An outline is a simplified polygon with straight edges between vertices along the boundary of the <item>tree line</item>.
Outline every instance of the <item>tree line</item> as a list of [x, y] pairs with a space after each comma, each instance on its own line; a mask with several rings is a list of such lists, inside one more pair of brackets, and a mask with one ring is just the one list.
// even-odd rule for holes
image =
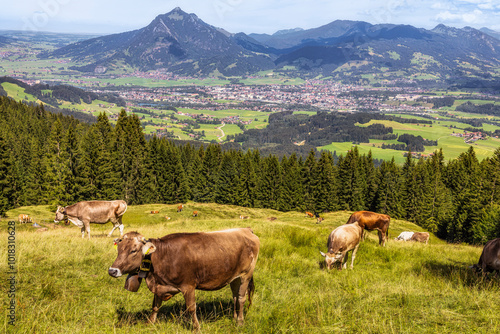
[[154, 136], [146, 139], [138, 117], [122, 110], [114, 127], [103, 113], [94, 124], [83, 123], [70, 116], [49, 113], [41, 106], [31, 106], [0, 96], [0, 211], [2, 215], [10, 208], [29, 205], [66, 205], [83, 200], [125, 199], [129, 205], [157, 203], [211, 202], [257, 208], [268, 208], [284, 211], [311, 211], [319, 213], [341, 210], [369, 210], [388, 214], [395, 219], [404, 219], [414, 222], [451, 242], [482, 243], [500, 233], [500, 149], [495, 150], [494, 156], [479, 162], [472, 147], [454, 160], [445, 163], [442, 151], [436, 151], [432, 158], [415, 161], [410, 155], [401, 167], [392, 160], [376, 165], [370, 153], [361, 156], [356, 147], [335, 159], [331, 152], [323, 151], [318, 153], [313, 150], [304, 158], [294, 153], [287, 155], [262, 155], [259, 150], [224, 149], [220, 144], [199, 145], [185, 144]]

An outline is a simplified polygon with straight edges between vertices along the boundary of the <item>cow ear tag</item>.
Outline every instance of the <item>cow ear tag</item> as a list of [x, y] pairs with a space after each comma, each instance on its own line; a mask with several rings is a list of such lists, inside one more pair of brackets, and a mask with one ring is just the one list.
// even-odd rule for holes
[[115, 241], [113, 246], [115, 250], [116, 248], [117, 250], [117, 244]]

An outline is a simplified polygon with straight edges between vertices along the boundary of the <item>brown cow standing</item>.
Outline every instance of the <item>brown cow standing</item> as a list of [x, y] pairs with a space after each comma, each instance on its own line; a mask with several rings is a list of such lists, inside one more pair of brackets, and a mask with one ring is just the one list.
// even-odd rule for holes
[[487, 242], [484, 247], [481, 256], [480, 256], [478, 264], [474, 265], [473, 268], [481, 270], [483, 276], [490, 272], [500, 272], [500, 238], [496, 238]]
[[306, 217], [310, 218], [314, 217], [314, 214], [310, 212], [305, 212], [306, 216]]
[[[218, 290], [230, 283], [234, 304], [234, 317], [240, 324], [244, 321], [243, 310], [247, 293], [250, 304], [254, 289], [253, 280], [253, 273], [259, 252], [260, 242], [258, 237], [248, 228], [240, 228], [213, 232], [199, 233], [177, 233], [168, 235], [158, 239], [145, 240], [143, 236], [136, 232], [130, 232], [124, 235], [122, 239], [118, 240], [118, 256], [107, 272], [113, 277], [119, 277], [124, 274], [128, 274], [126, 285], [132, 291], [136, 291], [141, 281], [138, 277], [145, 276], [147, 286], [154, 294], [152, 313], [148, 320], [155, 322], [161, 304], [180, 292], [184, 295], [186, 306], [192, 317], [194, 329], [199, 329], [199, 323], [196, 314], [195, 289], [209, 291]], [[143, 266], [143, 259], [150, 254], [151, 268], [138, 274], [139, 268]]]
[[361, 239], [363, 232], [363, 228], [358, 225], [358, 221], [352, 224], [345, 224], [338, 227], [332, 231], [328, 238], [327, 245], [328, 252], [326, 254], [320, 251], [321, 254], [325, 259], [328, 269], [331, 269], [336, 262], [340, 262], [340, 271], [342, 267], [347, 268], [348, 252], [352, 250], [350, 269], [353, 269], [353, 264]]
[[177, 208], [177, 212], [181, 212], [183, 209], [183, 204], [180, 204]]
[[414, 232], [411, 238], [410, 237], [410, 241], [414, 241], [421, 242], [427, 244], [429, 240], [430, 234], [427, 232]]
[[197, 217], [198, 215], [198, 211], [193, 211], [193, 217]]
[[124, 227], [122, 223], [122, 217], [127, 209], [127, 205], [125, 201], [121, 200], [117, 200], [113, 201], [82, 201], [66, 207], [58, 207], [56, 213], [55, 224], [66, 218], [81, 229], [83, 239], [86, 231], [90, 240], [90, 223], [104, 224], [111, 221], [113, 225], [113, 228], [108, 236], [112, 235], [113, 231], [118, 227], [120, 231], [120, 235], [123, 235], [123, 231]]
[[[359, 225], [364, 229], [369, 231], [376, 230], [378, 231], [379, 241], [379, 245], [384, 246], [388, 237], [388, 232], [390, 221], [390, 217], [385, 214], [381, 214], [368, 211], [359, 211], [352, 214], [349, 219], [347, 224], [351, 224], [357, 221]], [[362, 238], [364, 240], [364, 233]]]

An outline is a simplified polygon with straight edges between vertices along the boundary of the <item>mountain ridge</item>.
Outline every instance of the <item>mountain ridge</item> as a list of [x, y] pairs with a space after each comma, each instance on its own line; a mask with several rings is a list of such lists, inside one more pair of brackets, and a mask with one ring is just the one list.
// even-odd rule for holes
[[[399, 72], [400, 77], [425, 76], [443, 81], [458, 77], [491, 78], [497, 75], [493, 68], [500, 68], [500, 40], [482, 31], [469, 27], [459, 29], [440, 24], [430, 30], [407, 25], [385, 24], [372, 24], [362, 21], [336, 20], [316, 28], [308, 29], [299, 28], [280, 30], [272, 35], [258, 34], [231, 33], [206, 23], [196, 15], [185, 13], [178, 7], [168, 13], [159, 15], [144, 28], [117, 34], [102, 36], [68, 45], [52, 52], [39, 55], [43, 58], [71, 57], [86, 64], [72, 69], [94, 72], [123, 63], [143, 71], [153, 70], [161, 68], [176, 74], [196, 76], [238, 76], [251, 74], [260, 71], [292, 66], [301, 73], [326, 76], [339, 75], [339, 71], [358, 76], [364, 73]], [[353, 70], [344, 71], [345, 67]]]

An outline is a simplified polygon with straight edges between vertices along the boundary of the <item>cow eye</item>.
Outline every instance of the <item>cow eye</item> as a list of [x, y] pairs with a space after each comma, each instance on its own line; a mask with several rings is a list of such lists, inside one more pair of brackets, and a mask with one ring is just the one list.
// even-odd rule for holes
[[137, 253], [139, 251], [137, 250], [131, 250], [131, 253]]

